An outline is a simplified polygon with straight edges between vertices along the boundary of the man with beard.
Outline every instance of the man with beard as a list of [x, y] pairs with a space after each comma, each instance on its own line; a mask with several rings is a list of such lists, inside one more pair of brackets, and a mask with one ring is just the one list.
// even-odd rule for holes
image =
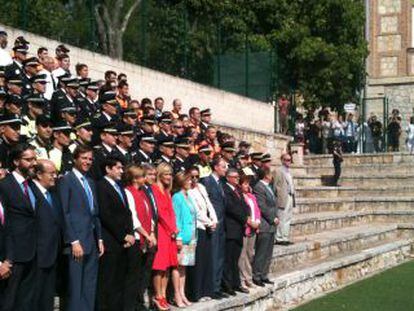
[[36, 249], [36, 234], [37, 230], [36, 213], [36, 200], [32, 189], [29, 184], [29, 179], [33, 174], [34, 167], [36, 163], [36, 154], [33, 146], [25, 143], [16, 145], [10, 153], [10, 159], [13, 169], [0, 183], [0, 192], [2, 195], [7, 217], [6, 236], [6, 248], [5, 261], [12, 266], [11, 275], [4, 292], [4, 299], [2, 310], [6, 311], [21, 310], [25, 310], [31, 305], [34, 292]]

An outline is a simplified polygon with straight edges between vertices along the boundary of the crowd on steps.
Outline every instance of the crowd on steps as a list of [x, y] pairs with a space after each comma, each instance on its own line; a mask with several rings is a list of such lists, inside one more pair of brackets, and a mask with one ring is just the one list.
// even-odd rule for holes
[[89, 77], [87, 64], [76, 64], [74, 73], [70, 69], [70, 50], [63, 44], [56, 47], [55, 57], [43, 46], [32, 56], [29, 42], [20, 35], [8, 52], [8, 36], [6, 31], [0, 30], [0, 311], [32, 310], [53, 311], [58, 296], [60, 309], [69, 311], [170, 309], [172, 304], [183, 309], [198, 301], [225, 299], [239, 292], [247, 293], [254, 287], [262, 287], [272, 283], [268, 275], [274, 244], [290, 245], [289, 230], [295, 199], [295, 186], [290, 172], [291, 156], [286, 153], [281, 156], [281, 165], [275, 172], [271, 169], [272, 155], [252, 150], [249, 142], [242, 141], [237, 144], [235, 137], [220, 131], [211, 124], [212, 112], [193, 107], [186, 114], [179, 99], [173, 100], [171, 112], [165, 109], [163, 97], [136, 99], [130, 97], [128, 76], [108, 70], [102, 80], [93, 80]]

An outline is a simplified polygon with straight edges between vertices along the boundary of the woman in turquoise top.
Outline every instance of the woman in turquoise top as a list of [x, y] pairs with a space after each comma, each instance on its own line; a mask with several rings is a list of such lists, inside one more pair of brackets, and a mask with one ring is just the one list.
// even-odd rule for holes
[[185, 294], [185, 281], [186, 275], [185, 266], [193, 266], [195, 263], [195, 253], [197, 240], [196, 231], [196, 219], [197, 215], [195, 206], [191, 199], [188, 195], [188, 191], [191, 187], [191, 175], [181, 172], [174, 177], [173, 188], [173, 192], [174, 194], [172, 198], [178, 232], [177, 237], [177, 241], [181, 241], [181, 243], [176, 243], [179, 245], [178, 256], [179, 266], [178, 270], [173, 271], [173, 278], [175, 290], [175, 301], [178, 307], [183, 307], [191, 305]]

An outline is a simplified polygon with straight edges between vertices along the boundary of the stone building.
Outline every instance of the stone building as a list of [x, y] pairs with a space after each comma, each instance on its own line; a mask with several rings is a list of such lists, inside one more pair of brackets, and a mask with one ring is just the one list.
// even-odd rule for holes
[[368, 81], [367, 104], [367, 116], [373, 113], [382, 119], [384, 114], [383, 103], [382, 97], [387, 96], [389, 103], [389, 113], [395, 108], [399, 110], [402, 116], [404, 129], [406, 126], [410, 116], [414, 115], [414, 4], [414, 0], [368, 0], [368, 21], [369, 25], [368, 29], [369, 47], [370, 53], [367, 64], [367, 70], [369, 77]]

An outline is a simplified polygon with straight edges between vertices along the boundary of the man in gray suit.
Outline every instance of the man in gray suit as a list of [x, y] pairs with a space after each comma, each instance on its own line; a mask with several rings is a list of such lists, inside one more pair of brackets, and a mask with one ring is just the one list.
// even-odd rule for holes
[[276, 236], [276, 244], [287, 245], [294, 244], [289, 240], [290, 234], [290, 226], [292, 219], [293, 213], [293, 209], [295, 206], [295, 189], [292, 175], [290, 174], [291, 156], [286, 153], [281, 156], [282, 166], [276, 171], [275, 180], [275, 186], [277, 194], [278, 200], [278, 216], [280, 223], [277, 229]]
[[259, 286], [265, 286], [265, 284], [273, 284], [273, 282], [268, 279], [268, 275], [273, 252], [274, 238], [276, 230], [279, 220], [277, 216], [278, 210], [276, 197], [272, 187], [273, 176], [269, 168], [267, 168], [258, 171], [258, 178], [259, 180], [254, 187], [254, 191], [261, 213], [261, 221], [257, 238], [256, 243], [255, 255], [253, 265], [253, 283]]

